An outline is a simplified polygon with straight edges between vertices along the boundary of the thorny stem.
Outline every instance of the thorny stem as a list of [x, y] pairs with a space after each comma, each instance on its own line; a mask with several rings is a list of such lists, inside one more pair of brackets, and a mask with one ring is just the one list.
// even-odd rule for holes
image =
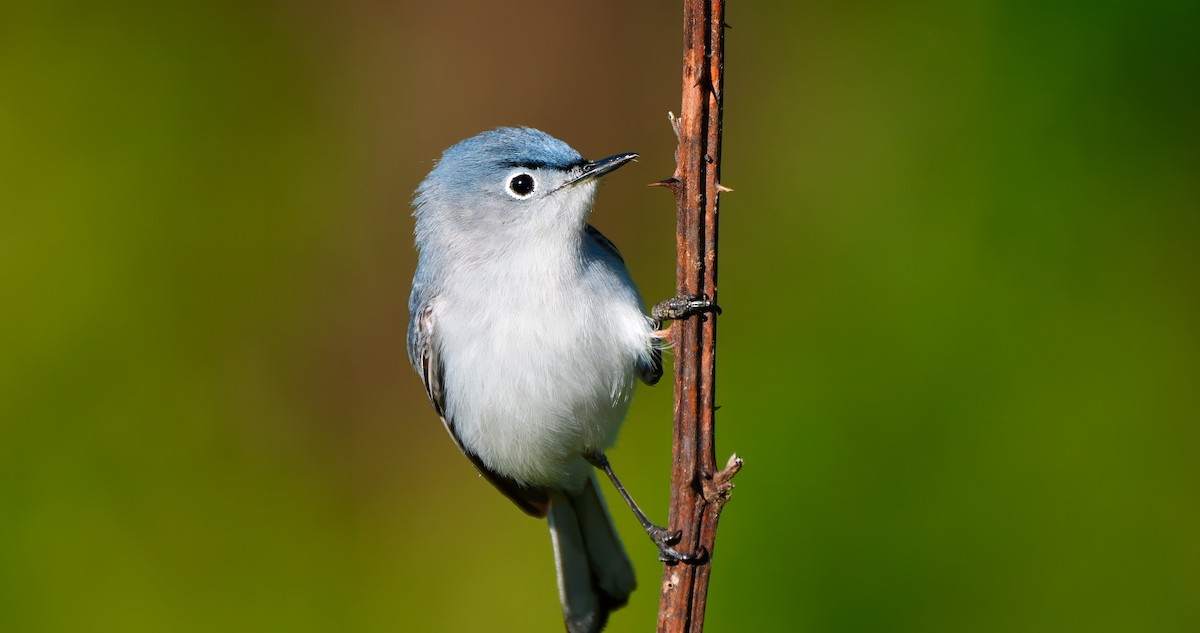
[[[669, 526], [681, 532], [680, 551], [710, 554], [694, 563], [668, 564], [664, 569], [658, 626], [659, 633], [693, 633], [702, 632], [718, 519], [732, 487], [731, 479], [743, 462], [734, 455], [723, 470], [717, 469], [714, 446], [716, 314], [704, 319], [693, 316], [672, 326], [675, 364], [675, 409], [672, 480]], [[678, 138], [675, 174], [658, 184], [672, 190], [677, 205], [677, 295], [705, 294], [719, 304], [717, 288], [717, 217], [719, 192], [729, 190], [719, 185], [723, 91], [724, 0], [684, 0], [685, 39], [684, 43], [681, 116], [670, 120]]]

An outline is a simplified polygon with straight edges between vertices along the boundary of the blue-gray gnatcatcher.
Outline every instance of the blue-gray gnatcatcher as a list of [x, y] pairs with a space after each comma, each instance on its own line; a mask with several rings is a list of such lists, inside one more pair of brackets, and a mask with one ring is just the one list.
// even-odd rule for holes
[[660, 321], [718, 309], [706, 296], [682, 296], [662, 302], [648, 318], [638, 291], [614, 245], [587, 223], [600, 177], [637, 158], [630, 152], [591, 162], [560, 140], [530, 128], [499, 128], [452, 145], [416, 190], [414, 217], [419, 260], [413, 283], [407, 339], [410, 361], [423, 380], [429, 398], [456, 444], [482, 475], [524, 511], [536, 517], [548, 516], [557, 565], [559, 592], [569, 632], [600, 631], [610, 611], [625, 604], [637, 580], [604, 504], [592, 466], [605, 470], [667, 560], [690, 560], [672, 548], [678, 536], [650, 522], [619, 484], [603, 452], [614, 441], [630, 403], [637, 378], [652, 386], [662, 376]]

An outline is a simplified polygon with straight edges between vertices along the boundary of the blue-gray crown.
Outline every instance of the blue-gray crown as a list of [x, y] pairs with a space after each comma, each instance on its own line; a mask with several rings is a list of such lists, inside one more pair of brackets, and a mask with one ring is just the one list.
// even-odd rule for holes
[[586, 162], [578, 152], [562, 141], [534, 128], [522, 127], [500, 127], [461, 141], [445, 151], [438, 167], [470, 168], [475, 166], [488, 168], [505, 167], [549, 168], [564, 169], [581, 165]]

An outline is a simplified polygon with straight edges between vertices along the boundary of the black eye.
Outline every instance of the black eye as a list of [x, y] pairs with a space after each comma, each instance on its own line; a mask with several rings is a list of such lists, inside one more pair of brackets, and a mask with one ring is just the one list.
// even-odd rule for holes
[[523, 173], [512, 177], [508, 184], [508, 189], [511, 194], [519, 198], [527, 198], [532, 194], [535, 188], [535, 182], [532, 175]]

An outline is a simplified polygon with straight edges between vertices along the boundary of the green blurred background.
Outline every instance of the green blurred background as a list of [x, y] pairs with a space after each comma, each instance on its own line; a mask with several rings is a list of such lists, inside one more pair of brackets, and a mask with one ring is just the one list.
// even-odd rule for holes
[[[593, 221], [621, 247], [648, 300], [673, 294], [673, 205], [667, 192], [641, 186], [671, 174], [674, 148], [665, 113], [679, 108], [680, 3], [83, 2], [8, 2], [0, 5], [0, 609], [2, 631], [557, 631], [561, 628], [547, 531], [493, 491], [452, 448], [405, 360], [406, 299], [413, 266], [410, 193], [449, 143], [500, 124], [532, 124], [565, 139], [589, 157], [639, 150], [642, 160], [608, 179]], [[770, 3], [729, 1], [724, 182], [737, 191], [722, 198], [719, 452], [748, 460], [721, 525], [707, 622], [711, 631], [1200, 631], [1200, 297], [1196, 261], [1200, 176], [1200, 10], [1195, 2], [938, 2]], [[612, 460], [651, 515], [665, 518], [670, 455], [670, 388], [642, 389]], [[611, 631], [647, 631], [655, 618], [660, 568], [631, 516], [616, 511], [642, 585]]]

